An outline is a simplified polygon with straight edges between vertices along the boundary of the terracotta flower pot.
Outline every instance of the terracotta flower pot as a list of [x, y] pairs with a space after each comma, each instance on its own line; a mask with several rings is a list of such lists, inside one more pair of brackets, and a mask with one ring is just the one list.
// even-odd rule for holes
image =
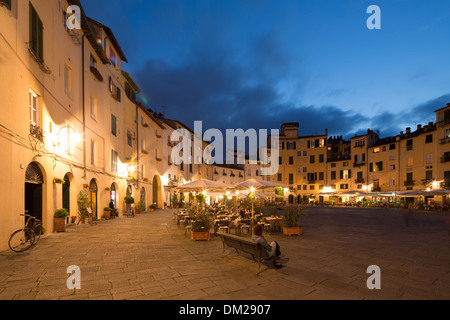
[[64, 232], [66, 231], [66, 227], [65, 218], [54, 218], [54, 232]]
[[302, 235], [302, 228], [300, 227], [283, 227], [283, 233], [285, 236], [298, 235]]
[[194, 241], [209, 241], [210, 239], [210, 232], [197, 232], [191, 231], [191, 239]]

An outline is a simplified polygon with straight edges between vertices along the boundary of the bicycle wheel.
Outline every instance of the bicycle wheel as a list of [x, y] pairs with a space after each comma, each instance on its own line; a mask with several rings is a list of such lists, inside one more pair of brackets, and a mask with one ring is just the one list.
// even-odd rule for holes
[[19, 229], [21, 230], [18, 230], [12, 234], [9, 240], [9, 247], [12, 251], [17, 252], [23, 252], [31, 248], [33, 245], [35, 241], [35, 233], [29, 230], [25, 231], [23, 229]]
[[35, 234], [35, 238], [34, 245], [37, 245], [41, 236], [44, 232], [43, 231], [43, 226], [40, 224], [36, 224], [33, 230], [34, 234]]

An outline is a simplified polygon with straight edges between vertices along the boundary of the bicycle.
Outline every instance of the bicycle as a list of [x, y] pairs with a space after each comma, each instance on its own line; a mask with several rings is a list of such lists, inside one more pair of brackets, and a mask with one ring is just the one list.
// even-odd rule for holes
[[42, 223], [40, 220], [28, 214], [22, 214], [21, 216], [27, 217], [28, 219], [24, 227], [16, 231], [11, 235], [8, 243], [11, 250], [18, 253], [23, 252], [31, 248], [37, 244], [43, 232]]

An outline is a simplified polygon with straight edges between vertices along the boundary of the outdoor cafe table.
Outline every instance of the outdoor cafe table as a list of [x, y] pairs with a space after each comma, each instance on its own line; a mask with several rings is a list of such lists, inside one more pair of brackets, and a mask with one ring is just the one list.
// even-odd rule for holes
[[177, 221], [177, 223], [178, 225], [180, 220], [184, 220], [189, 218], [189, 214], [179, 213], [179, 215], [178, 213], [176, 217]]
[[283, 218], [277, 217], [268, 217], [266, 218], [265, 218], [268, 223], [270, 223], [270, 228], [271, 232], [275, 231], [276, 228], [279, 228], [281, 231], [282, 226]]

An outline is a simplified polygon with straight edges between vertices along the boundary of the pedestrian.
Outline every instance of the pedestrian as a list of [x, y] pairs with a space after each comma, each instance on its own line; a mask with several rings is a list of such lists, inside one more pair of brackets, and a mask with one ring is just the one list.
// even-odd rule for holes
[[269, 244], [263, 235], [263, 229], [262, 225], [258, 224], [257, 223], [254, 227], [253, 232], [254, 230], [254, 235], [252, 236], [252, 240], [258, 243], [263, 247], [266, 252], [268, 257], [273, 260], [273, 264], [276, 269], [279, 269], [283, 267], [280, 262], [280, 258], [281, 254], [280, 247], [276, 241], [274, 241]]

